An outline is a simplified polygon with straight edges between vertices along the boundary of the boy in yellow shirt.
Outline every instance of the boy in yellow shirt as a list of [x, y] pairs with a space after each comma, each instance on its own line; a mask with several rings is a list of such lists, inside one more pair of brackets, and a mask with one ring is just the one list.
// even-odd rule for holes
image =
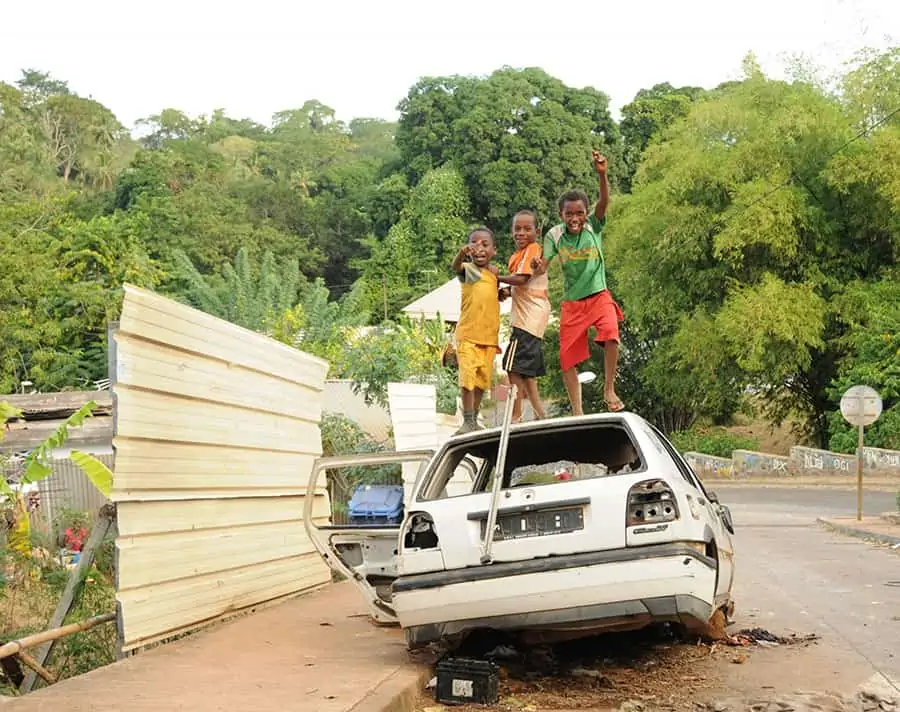
[[455, 333], [457, 344], [457, 354], [463, 411], [463, 423], [457, 434], [465, 433], [480, 429], [477, 418], [484, 392], [491, 387], [494, 360], [499, 351], [500, 304], [498, 286], [498, 269], [489, 263], [497, 252], [493, 232], [485, 227], [478, 227], [469, 234], [467, 244], [461, 248], [452, 263], [452, 268], [461, 282], [461, 310]]

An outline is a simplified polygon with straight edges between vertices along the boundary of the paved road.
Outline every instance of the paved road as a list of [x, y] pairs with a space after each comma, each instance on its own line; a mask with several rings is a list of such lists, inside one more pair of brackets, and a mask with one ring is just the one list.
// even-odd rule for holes
[[[806, 516], [813, 520], [817, 517], [842, 516], [856, 516], [856, 490], [813, 488], [803, 488], [793, 489], [777, 487], [766, 488], [736, 487], [723, 486], [717, 489], [715, 483], [707, 483], [707, 488], [717, 492], [722, 502], [733, 508], [735, 515], [739, 511], [782, 513], [789, 514], [793, 517]], [[896, 495], [888, 492], [864, 491], [863, 509], [865, 515], [876, 515], [896, 509]]]
[[[720, 497], [732, 510], [736, 525], [736, 617], [738, 627], [754, 626], [822, 635], [822, 641], [813, 652], [799, 650], [793, 662], [772, 655], [775, 688], [834, 689], [847, 693], [866, 681], [896, 686], [900, 694], [900, 587], [888, 583], [900, 579], [900, 554], [826, 531], [814, 522], [817, 516], [855, 515], [856, 503], [854, 492], [817, 489], [744, 488], [720, 489]], [[894, 509], [895, 494], [865, 493], [864, 508], [869, 515]], [[741, 679], [742, 671], [732, 671], [733, 684], [750, 692], [764, 677], [758, 668]]]

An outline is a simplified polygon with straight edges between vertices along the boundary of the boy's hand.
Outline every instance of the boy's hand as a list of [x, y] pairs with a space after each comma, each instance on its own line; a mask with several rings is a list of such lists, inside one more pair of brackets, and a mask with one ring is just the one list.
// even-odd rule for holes
[[511, 290], [508, 286], [500, 289], [498, 293], [498, 298], [501, 303], [511, 296]]
[[542, 257], [537, 257], [532, 259], [531, 266], [533, 271], [532, 276], [539, 276], [545, 274], [547, 270], [548, 266], [548, 262]]
[[607, 158], [597, 151], [592, 151], [592, 157], [593, 165], [598, 174], [602, 175], [606, 175], [608, 165]]
[[459, 251], [459, 256], [466, 256], [471, 255], [473, 251], [473, 246], [467, 242]]

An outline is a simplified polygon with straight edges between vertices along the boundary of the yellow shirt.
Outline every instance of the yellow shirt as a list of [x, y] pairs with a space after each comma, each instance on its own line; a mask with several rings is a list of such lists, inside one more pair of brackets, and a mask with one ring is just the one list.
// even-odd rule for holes
[[461, 286], [461, 310], [455, 333], [457, 341], [466, 341], [477, 344], [496, 347], [499, 341], [500, 309], [497, 276], [488, 268], [481, 268], [481, 280], [470, 284], [463, 282]]

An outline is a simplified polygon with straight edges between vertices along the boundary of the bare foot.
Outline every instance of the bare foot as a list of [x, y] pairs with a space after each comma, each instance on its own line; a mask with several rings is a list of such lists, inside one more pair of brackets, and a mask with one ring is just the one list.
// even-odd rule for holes
[[624, 410], [624, 404], [618, 396], [614, 392], [611, 394], [607, 394], [604, 401], [607, 407], [610, 412], [618, 412]]

